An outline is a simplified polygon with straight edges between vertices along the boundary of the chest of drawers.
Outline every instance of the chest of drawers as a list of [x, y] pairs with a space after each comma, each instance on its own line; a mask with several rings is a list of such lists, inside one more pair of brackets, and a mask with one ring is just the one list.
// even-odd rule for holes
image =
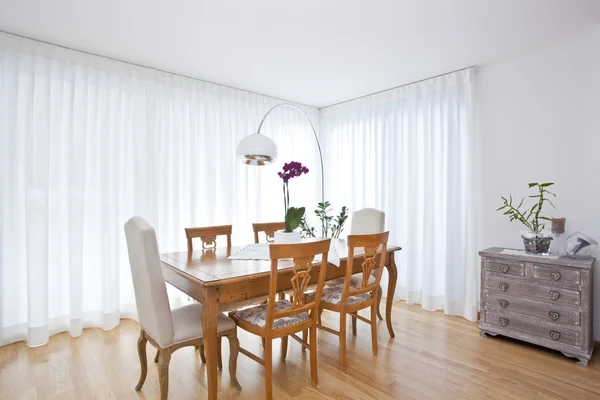
[[479, 253], [481, 257], [481, 280], [480, 331], [481, 335], [503, 335], [560, 351], [566, 356], [578, 358], [581, 365], [587, 366], [593, 350], [594, 342], [592, 329], [593, 321], [593, 274], [594, 258], [580, 259], [530, 256], [523, 252], [499, 248], [490, 248]]

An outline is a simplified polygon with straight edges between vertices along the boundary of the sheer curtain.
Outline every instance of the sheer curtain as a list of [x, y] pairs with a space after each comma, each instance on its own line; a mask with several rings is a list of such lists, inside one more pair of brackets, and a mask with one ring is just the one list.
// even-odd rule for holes
[[476, 259], [473, 187], [475, 181], [472, 170], [474, 155], [472, 96], [473, 86], [473, 71], [468, 69], [323, 109], [320, 116], [320, 134], [323, 138], [326, 157], [326, 196], [337, 210], [344, 204], [352, 211], [365, 207], [374, 207], [386, 211], [386, 225], [390, 232], [390, 241], [402, 246], [403, 250], [397, 253], [396, 261], [399, 271], [396, 299], [404, 299], [409, 303], [421, 304], [428, 310], [444, 310], [447, 314], [463, 316], [471, 321], [477, 319], [477, 263]]
[[[144, 217], [156, 228], [162, 252], [186, 249], [183, 227], [233, 223], [233, 244], [252, 241], [251, 222], [283, 220], [281, 188], [276, 173], [284, 162], [295, 160], [305, 163], [313, 171], [292, 184], [292, 205], [315, 205], [320, 198], [320, 177], [317, 148], [309, 125], [299, 112], [282, 107], [270, 115], [262, 131], [274, 139], [280, 151], [278, 164], [270, 167], [247, 167], [235, 160], [235, 146], [243, 136], [255, 132], [261, 117], [279, 100], [72, 51], [0, 33], [0, 345], [24, 339], [32, 346], [44, 344], [52, 333], [66, 330], [77, 336], [85, 326], [98, 326], [108, 330], [118, 324], [120, 317], [136, 315], [123, 228], [124, 221], [135, 214]], [[300, 106], [318, 125], [318, 109]]]

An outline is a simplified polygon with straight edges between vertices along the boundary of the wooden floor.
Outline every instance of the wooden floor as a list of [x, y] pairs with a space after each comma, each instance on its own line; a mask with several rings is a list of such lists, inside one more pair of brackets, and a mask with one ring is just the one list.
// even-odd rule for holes
[[[325, 332], [319, 332], [319, 387], [311, 387], [308, 354], [302, 353], [298, 343], [290, 340], [287, 361], [280, 362], [278, 350], [274, 354], [274, 373], [275, 399], [557, 399], [600, 399], [600, 356], [592, 360], [588, 368], [577, 366], [575, 362], [557, 353], [506, 339], [494, 338], [480, 338], [477, 325], [460, 318], [446, 316], [439, 312], [426, 312], [419, 307], [398, 303], [394, 308], [393, 316], [396, 339], [390, 339], [383, 323], [379, 324], [379, 356], [372, 356], [368, 325], [359, 322], [358, 337], [348, 336], [348, 369], [345, 373], [338, 370], [337, 338]], [[151, 361], [155, 351], [148, 346], [149, 366], [148, 377], [141, 392], [134, 391], [139, 375], [139, 363], [135, 347], [140, 327], [132, 320], [124, 320], [115, 330], [86, 329], [81, 337], [71, 338], [66, 332], [52, 337], [48, 345], [30, 349], [22, 342], [0, 348], [0, 399], [159, 399], [159, 390], [156, 369]], [[192, 347], [176, 351], [171, 361], [170, 399], [178, 400], [206, 398], [205, 366]], [[238, 378], [244, 390], [237, 392], [230, 384], [226, 366], [220, 375], [220, 399], [263, 399], [264, 372], [262, 367], [240, 354], [238, 365]], [[260, 339], [239, 331], [241, 345], [261, 354]], [[336, 314], [324, 312], [324, 323], [337, 327]], [[228, 346], [223, 342], [224, 364], [227, 359]]]

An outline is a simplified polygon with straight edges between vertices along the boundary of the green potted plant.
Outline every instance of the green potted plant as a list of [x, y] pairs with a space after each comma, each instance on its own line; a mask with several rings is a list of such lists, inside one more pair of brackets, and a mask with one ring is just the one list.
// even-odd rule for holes
[[527, 197], [535, 199], [535, 203], [529, 208], [525, 208], [521, 211], [524, 201], [524, 197], [520, 202], [518, 206], [514, 207], [512, 195], [510, 195], [508, 199], [502, 195], [503, 205], [496, 210], [503, 211], [503, 215], [507, 215], [510, 221], [520, 221], [527, 229], [521, 232], [521, 236], [527, 253], [547, 255], [553, 238], [552, 234], [544, 231], [545, 225], [544, 221], [551, 221], [551, 219], [541, 215], [544, 204], [548, 203], [555, 209], [554, 205], [548, 197], [551, 196], [556, 197], [556, 195], [546, 189], [555, 184], [551, 182], [543, 183], [534, 182], [528, 184], [529, 188], [536, 188], [538, 193]]
[[276, 231], [274, 237], [275, 243], [295, 243], [300, 242], [301, 238], [300, 232], [295, 230], [300, 224], [305, 212], [305, 207], [290, 207], [289, 184], [289, 180], [293, 178], [298, 177], [309, 172], [309, 169], [298, 162], [290, 161], [292, 162], [284, 164], [283, 171], [278, 172], [278, 176], [283, 180], [283, 191], [285, 215], [285, 229], [282, 231]]
[[[321, 224], [321, 233], [322, 237], [327, 237], [338, 238], [342, 232], [346, 221], [348, 217], [348, 210], [346, 206], [343, 206], [336, 217], [329, 215], [331, 205], [329, 201], [324, 202], [319, 202], [317, 208], [314, 212], [319, 219]], [[315, 237], [316, 233], [315, 229], [308, 222], [305, 217], [303, 217], [300, 224], [303, 237], [308, 238]]]

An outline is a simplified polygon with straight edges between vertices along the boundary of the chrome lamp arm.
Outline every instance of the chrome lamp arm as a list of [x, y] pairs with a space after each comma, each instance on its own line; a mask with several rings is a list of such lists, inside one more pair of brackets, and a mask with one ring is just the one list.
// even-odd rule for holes
[[321, 181], [322, 201], [324, 204], [324, 166], [322, 152], [320, 142], [317, 135], [316, 131], [310, 119], [306, 113], [301, 109], [295, 105], [290, 103], [281, 103], [273, 107], [265, 114], [260, 123], [258, 127], [257, 133], [260, 134], [261, 129], [268, 115], [277, 108], [285, 106], [293, 108], [300, 112], [307, 120], [311, 128], [317, 144], [320, 158], [321, 176]]

